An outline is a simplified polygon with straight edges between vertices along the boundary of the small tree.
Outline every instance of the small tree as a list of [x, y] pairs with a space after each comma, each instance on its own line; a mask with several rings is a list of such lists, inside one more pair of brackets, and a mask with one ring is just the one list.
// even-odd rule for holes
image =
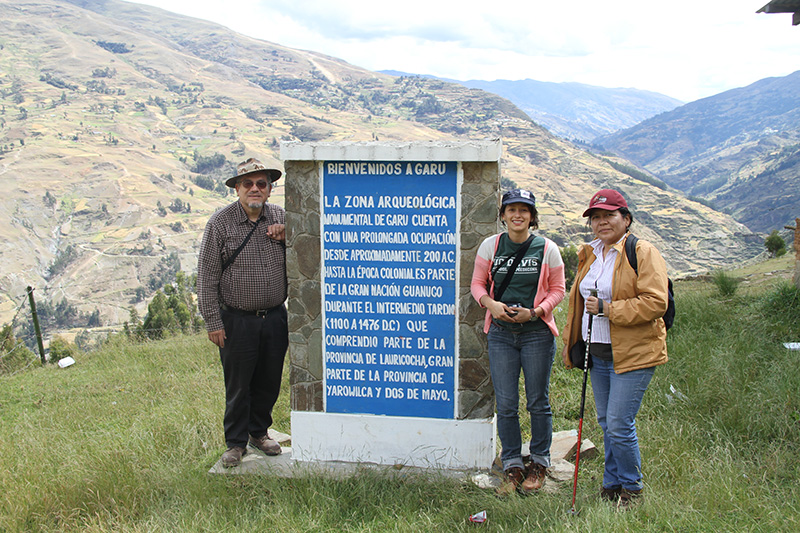
[[0, 375], [13, 373], [29, 366], [38, 359], [31, 350], [27, 348], [23, 342], [15, 337], [13, 333], [13, 329], [11, 324], [6, 324], [0, 330]]
[[786, 247], [785, 242], [781, 236], [779, 235], [777, 230], [773, 230], [770, 235], [766, 238], [765, 242], [765, 246], [769, 253], [771, 258], [780, 257], [786, 253]]
[[49, 347], [49, 362], [56, 362], [65, 357], [74, 357], [78, 354], [78, 349], [76, 345], [69, 342], [61, 336], [56, 335], [51, 339]]
[[564, 272], [567, 291], [569, 290], [573, 283], [576, 274], [578, 262], [578, 256], [577, 249], [573, 244], [560, 249], [560, 253], [564, 264]]

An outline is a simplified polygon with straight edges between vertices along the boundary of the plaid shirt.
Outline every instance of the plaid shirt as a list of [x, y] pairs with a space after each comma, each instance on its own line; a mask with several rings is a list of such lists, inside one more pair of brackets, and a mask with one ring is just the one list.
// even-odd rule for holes
[[233, 262], [223, 273], [222, 265], [239, 247], [253, 226], [240, 202], [236, 201], [212, 215], [206, 226], [199, 253], [197, 287], [199, 310], [205, 321], [208, 332], [224, 329], [219, 307], [223, 304], [238, 309], [250, 311], [269, 309], [282, 304], [287, 299], [287, 282], [284, 243], [272, 239], [267, 236], [268, 225], [285, 223], [285, 210], [279, 206], [267, 203], [262, 210], [261, 221], [250, 239]]

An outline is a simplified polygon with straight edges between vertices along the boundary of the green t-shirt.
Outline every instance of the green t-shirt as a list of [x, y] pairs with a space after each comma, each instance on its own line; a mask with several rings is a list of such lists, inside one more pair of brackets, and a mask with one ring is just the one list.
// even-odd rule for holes
[[[513, 304], [532, 309], [537, 292], [544, 251], [545, 239], [540, 236], [536, 236], [513, 275], [511, 281], [502, 296], [502, 301], [508, 305]], [[491, 267], [494, 274], [494, 286], [496, 291], [503, 282], [518, 250], [523, 243], [513, 243], [506, 233], [502, 233]], [[521, 324], [511, 323], [493, 319], [493, 322], [497, 325], [516, 332], [525, 332], [549, 327], [541, 319]]]

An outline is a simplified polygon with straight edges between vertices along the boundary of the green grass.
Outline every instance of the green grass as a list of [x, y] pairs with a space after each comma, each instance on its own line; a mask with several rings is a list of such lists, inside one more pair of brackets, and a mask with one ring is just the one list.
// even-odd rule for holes
[[[800, 529], [800, 435], [800, 376], [797, 353], [786, 350], [781, 343], [800, 340], [800, 293], [784, 282], [721, 297], [712, 282], [694, 281], [676, 285], [677, 317], [668, 337], [670, 362], [658, 368], [637, 420], [647, 495], [643, 503], [631, 511], [619, 513], [596, 497], [602, 475], [602, 457], [581, 461], [577, 503], [580, 516], [569, 516], [572, 485], [564, 482], [554, 494], [498, 499], [488, 490], [435, 475], [402, 477], [365, 469], [344, 481], [305, 474], [293, 479], [258, 476], [219, 476], [206, 474], [224, 449], [221, 421], [224, 404], [221, 372], [217, 353], [202, 334], [137, 345], [118, 342], [77, 357], [77, 364], [67, 369], [45, 366], [0, 379], [0, 532], [34, 531], [172, 531], [466, 531], [478, 527], [488, 531], [795, 531]], [[557, 358], [552, 377], [551, 392], [555, 430], [577, 428], [581, 372], [564, 370]], [[276, 429], [290, 434], [288, 393], [282, 395], [275, 412]], [[602, 448], [589, 389], [584, 434]], [[486, 509], [490, 521], [481, 527], [469, 524], [468, 515]], [[670, 390], [671, 386], [686, 396], [683, 400]]]

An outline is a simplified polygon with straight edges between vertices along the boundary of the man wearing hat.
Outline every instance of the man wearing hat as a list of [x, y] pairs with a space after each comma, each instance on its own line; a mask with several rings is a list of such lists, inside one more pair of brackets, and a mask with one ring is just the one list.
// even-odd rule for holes
[[205, 321], [209, 340], [218, 346], [224, 374], [226, 401], [224, 428], [227, 449], [222, 456], [222, 466], [228, 467], [238, 466], [247, 452], [247, 444], [269, 455], [281, 454], [281, 446], [267, 435], [272, 421], [272, 410], [279, 394], [285, 355], [288, 347], [287, 313], [284, 303], [287, 297], [287, 283], [285, 257], [285, 210], [279, 206], [267, 202], [274, 182], [281, 177], [281, 170], [268, 168], [256, 159], [251, 158], [237, 165], [237, 175], [227, 180], [226, 185], [237, 190], [238, 200], [213, 214], [206, 225], [199, 254], [197, 288], [199, 309]]

